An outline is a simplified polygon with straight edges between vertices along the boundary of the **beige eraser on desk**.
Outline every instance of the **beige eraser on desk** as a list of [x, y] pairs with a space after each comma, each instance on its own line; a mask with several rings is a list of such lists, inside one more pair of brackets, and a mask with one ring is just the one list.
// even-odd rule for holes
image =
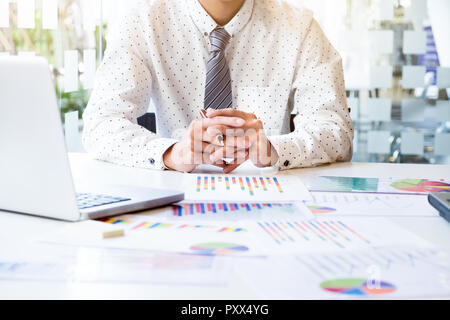
[[118, 230], [104, 231], [103, 233], [103, 237], [104, 239], [111, 238], [123, 237], [125, 234], [124, 230], [122, 229], [116, 229]]
[[65, 231], [71, 235], [84, 238], [97, 239], [106, 239], [122, 237], [125, 235], [124, 229], [114, 225], [102, 222], [90, 220], [78, 222], [68, 225]]

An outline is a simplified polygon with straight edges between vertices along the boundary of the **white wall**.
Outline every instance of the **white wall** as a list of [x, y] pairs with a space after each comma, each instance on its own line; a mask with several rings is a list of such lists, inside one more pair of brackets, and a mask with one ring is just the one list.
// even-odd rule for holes
[[434, 33], [437, 48], [440, 59], [441, 66], [450, 67], [450, 1], [448, 0], [428, 0], [429, 14], [430, 20]]

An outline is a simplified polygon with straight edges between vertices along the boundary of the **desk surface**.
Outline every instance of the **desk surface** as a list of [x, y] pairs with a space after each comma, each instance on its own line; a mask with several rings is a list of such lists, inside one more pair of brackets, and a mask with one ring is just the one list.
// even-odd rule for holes
[[[221, 287], [184, 286], [141, 284], [119, 284], [77, 283], [27, 281], [14, 281], [0, 280], [0, 299], [257, 299], [262, 298], [241, 280], [237, 273], [232, 275], [228, 285]], [[180, 177], [183, 173], [154, 171], [121, 167], [93, 160], [86, 154], [69, 154], [75, 181], [83, 183], [89, 182], [105, 184], [118, 184], [151, 187], [176, 188]], [[434, 165], [409, 165], [387, 164], [357, 163], [340, 163], [316, 168], [295, 170], [279, 173], [285, 175], [295, 175], [302, 176], [312, 174], [344, 176], [428, 178], [436, 179], [450, 176], [450, 166]], [[28, 252], [36, 253], [43, 249], [30, 240], [36, 237], [63, 228], [67, 223], [48, 219], [4, 212], [0, 212], [1, 241], [0, 253], [12, 252], [26, 256]], [[407, 229], [436, 245], [450, 244], [450, 225], [440, 217], [396, 217], [389, 219], [394, 223]], [[258, 173], [262, 171], [247, 165], [237, 173]], [[206, 168], [198, 170], [204, 172]]]

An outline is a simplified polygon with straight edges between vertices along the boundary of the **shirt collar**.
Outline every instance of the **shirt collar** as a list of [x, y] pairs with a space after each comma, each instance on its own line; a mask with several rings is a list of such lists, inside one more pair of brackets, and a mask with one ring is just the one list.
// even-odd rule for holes
[[[198, 0], [186, 0], [191, 18], [192, 18], [194, 23], [202, 33], [207, 33], [208, 35], [219, 25], [211, 17], [202, 6]], [[226, 31], [232, 36], [233, 36], [243, 29], [247, 24], [249, 22], [253, 12], [254, 0], [246, 0], [243, 5], [239, 11], [227, 25], [223, 26]]]

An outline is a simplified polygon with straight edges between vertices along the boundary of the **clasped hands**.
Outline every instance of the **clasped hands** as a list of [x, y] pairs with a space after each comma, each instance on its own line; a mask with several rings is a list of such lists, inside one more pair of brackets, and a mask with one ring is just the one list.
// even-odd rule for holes
[[267, 138], [261, 121], [253, 114], [248, 113], [232, 109], [216, 110], [209, 109], [207, 113], [208, 119], [195, 120], [191, 123], [188, 130], [181, 140], [169, 149], [164, 155], [163, 159], [166, 166], [170, 169], [182, 172], [191, 172], [195, 170], [198, 165], [205, 164], [213, 165], [222, 168], [225, 174], [231, 173], [242, 164], [250, 159], [254, 165], [261, 168], [274, 165], [278, 161], [278, 157], [277, 153]]

